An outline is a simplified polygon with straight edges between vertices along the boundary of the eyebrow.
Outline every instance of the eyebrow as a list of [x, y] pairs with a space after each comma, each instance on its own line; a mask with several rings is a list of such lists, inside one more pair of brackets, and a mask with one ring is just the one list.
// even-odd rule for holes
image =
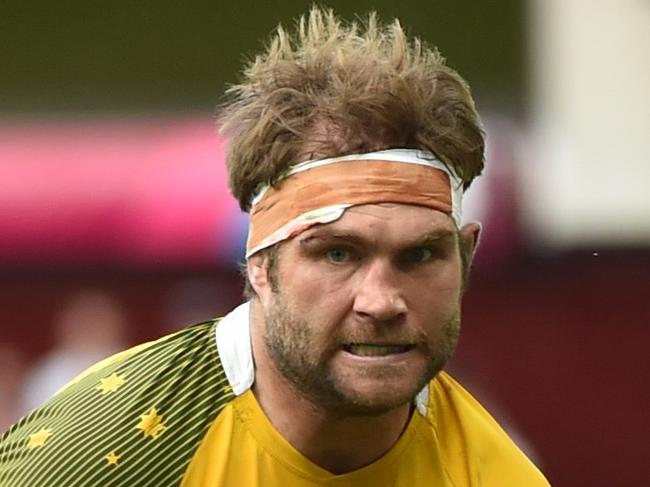
[[450, 239], [455, 241], [458, 236], [458, 232], [455, 230], [447, 229], [445, 228], [432, 231], [425, 234], [419, 238], [415, 240], [415, 242], [422, 243], [432, 243], [438, 241], [442, 241]]
[[325, 229], [315, 231], [311, 234], [302, 236], [299, 240], [300, 244], [307, 244], [311, 241], [326, 240], [343, 240], [352, 243], [359, 244], [363, 244], [366, 240], [357, 234], [350, 232], [341, 231], [323, 230]]
[[[351, 243], [361, 245], [368, 241], [360, 235], [352, 231], [325, 229], [326, 228], [318, 229], [307, 235], [299, 239], [300, 245], [305, 245], [314, 240], [342, 240]], [[445, 228], [431, 231], [419, 236], [412, 240], [404, 243], [404, 247], [413, 247], [451, 240], [455, 241], [457, 237], [458, 232], [450, 229]]]

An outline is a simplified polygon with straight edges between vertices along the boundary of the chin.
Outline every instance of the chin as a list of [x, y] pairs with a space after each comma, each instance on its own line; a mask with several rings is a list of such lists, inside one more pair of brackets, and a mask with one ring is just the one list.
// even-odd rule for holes
[[338, 382], [336, 389], [338, 393], [338, 404], [334, 407], [338, 411], [352, 415], [370, 415], [374, 416], [384, 414], [411, 403], [416, 395], [428, 381], [424, 379], [417, 381], [410, 380], [405, 381], [403, 376], [389, 379], [377, 380], [366, 378], [350, 381], [350, 377]]
[[347, 396], [331, 409], [341, 416], [381, 416], [411, 403], [415, 395], [411, 396], [387, 396], [385, 394], [381, 397], [360, 395]]

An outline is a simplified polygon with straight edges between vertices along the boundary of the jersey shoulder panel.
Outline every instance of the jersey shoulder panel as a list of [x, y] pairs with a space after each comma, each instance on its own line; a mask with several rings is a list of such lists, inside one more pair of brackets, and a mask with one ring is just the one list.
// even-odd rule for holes
[[434, 430], [442, 449], [443, 460], [450, 476], [461, 485], [479, 485], [499, 487], [515, 487], [523, 485], [534, 487], [548, 487], [549, 483], [538, 469], [519, 448], [501, 427], [476, 399], [447, 373], [442, 372], [430, 383], [429, 406], [427, 418]]
[[234, 395], [223, 370], [215, 342], [216, 320], [192, 326], [176, 333], [122, 352], [99, 363], [80, 375], [41, 407], [28, 414], [0, 438], [0, 484], [4, 487], [23, 487], [29, 485], [73, 485], [82, 487], [161, 486], [178, 485], [195, 451], [212, 422]]

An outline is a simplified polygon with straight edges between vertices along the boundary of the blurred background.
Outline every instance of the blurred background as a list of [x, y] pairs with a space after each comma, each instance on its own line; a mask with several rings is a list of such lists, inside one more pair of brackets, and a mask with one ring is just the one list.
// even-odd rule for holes
[[[483, 221], [484, 231], [464, 309], [464, 332], [451, 370], [486, 405], [541, 467], [554, 486], [650, 486], [650, 407], [648, 349], [650, 342], [650, 211], [648, 137], [650, 130], [650, 4], [645, 0], [502, 0], [497, 2], [388, 0], [329, 1], [321, 2], [348, 18], [375, 8], [386, 21], [398, 16], [411, 33], [438, 47], [472, 87], [490, 139], [486, 174], [468, 192], [466, 216]], [[241, 64], [259, 50], [278, 21], [288, 25], [311, 4], [293, 0], [221, 2], [99, 2], [27, 0], [0, 4], [0, 431], [89, 364], [117, 350], [226, 312], [242, 300], [237, 264], [242, 258], [247, 222], [226, 190], [223, 141], [217, 136], [213, 113], [226, 84], [236, 81]]]

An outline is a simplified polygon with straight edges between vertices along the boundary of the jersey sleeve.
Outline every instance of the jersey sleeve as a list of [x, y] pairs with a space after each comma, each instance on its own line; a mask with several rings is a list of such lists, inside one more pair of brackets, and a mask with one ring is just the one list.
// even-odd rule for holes
[[206, 322], [164, 338], [128, 350], [97, 364], [74, 380], [41, 407], [28, 414], [0, 438], [0, 484], [4, 487], [46, 486], [112, 487], [133, 486], [169, 486], [178, 485], [201, 439], [220, 410], [234, 397], [220, 362], [214, 340], [215, 322]]

